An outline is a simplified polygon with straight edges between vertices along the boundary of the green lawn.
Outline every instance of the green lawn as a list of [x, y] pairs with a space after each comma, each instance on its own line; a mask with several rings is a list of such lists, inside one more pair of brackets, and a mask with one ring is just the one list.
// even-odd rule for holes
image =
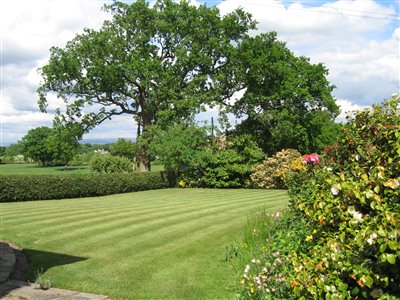
[[235, 293], [232, 286], [232, 268], [225, 260], [225, 249], [234, 239], [239, 238], [249, 212], [265, 208], [272, 211], [287, 207], [288, 197], [285, 191], [265, 190], [166, 189], [93, 198], [6, 203], [1, 203], [1, 239], [9, 240], [23, 247], [31, 260], [30, 275], [31, 281], [34, 271], [43, 268], [45, 277], [50, 277], [54, 286], [64, 288], [108, 295], [114, 299], [235, 299]]
[[[90, 173], [89, 166], [71, 166], [66, 169], [62, 166], [50, 167], [43, 167], [36, 164], [0, 164], [0, 174], [6, 175], [33, 174], [85, 174]], [[164, 169], [163, 165], [157, 165], [152, 165], [152, 172], [156, 172], [163, 171]]]

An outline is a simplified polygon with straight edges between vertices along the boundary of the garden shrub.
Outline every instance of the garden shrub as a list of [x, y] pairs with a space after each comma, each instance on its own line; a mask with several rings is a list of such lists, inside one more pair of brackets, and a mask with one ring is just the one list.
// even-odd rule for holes
[[267, 157], [263, 162], [255, 166], [251, 175], [251, 179], [255, 187], [259, 188], [272, 189], [282, 189], [286, 188], [285, 179], [286, 175], [291, 172], [297, 172], [305, 170], [303, 159], [298, 151], [294, 149], [285, 149], [278, 152], [271, 157]]
[[204, 170], [202, 175], [198, 180], [200, 186], [218, 188], [229, 188], [250, 187], [250, 175], [254, 165], [262, 160], [264, 156], [264, 154], [254, 141], [250, 135], [239, 135], [241, 136], [221, 137], [215, 143], [205, 150], [207, 154]]
[[326, 148], [326, 152], [319, 165], [311, 166], [309, 172], [296, 174], [290, 179], [289, 192], [292, 198], [292, 207], [298, 210], [313, 227], [306, 239], [315, 241], [314, 245], [310, 246], [305, 253], [295, 253], [290, 257], [294, 271], [291, 280], [291, 286], [300, 299], [313, 298], [324, 299], [398, 299], [400, 295], [400, 113], [400, 98], [394, 98], [379, 105], [353, 114], [345, 127], [341, 138], [335, 145]]
[[60, 199], [98, 196], [121, 193], [165, 188], [169, 186], [164, 175], [159, 173], [147, 173], [143, 174], [92, 174], [70, 175], [0, 175], [0, 202], [24, 201], [33, 200]]
[[129, 158], [123, 157], [115, 156], [108, 154], [97, 154], [99, 155], [94, 155], [90, 163], [90, 169], [95, 172], [102, 173], [128, 173], [133, 172], [133, 162], [128, 159]]

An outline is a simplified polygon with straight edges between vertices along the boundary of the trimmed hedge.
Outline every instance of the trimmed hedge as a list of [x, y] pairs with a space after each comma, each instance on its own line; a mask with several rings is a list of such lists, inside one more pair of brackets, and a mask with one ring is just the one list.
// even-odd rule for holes
[[147, 173], [143, 174], [91, 174], [69, 175], [0, 175], [0, 202], [26, 201], [33, 200], [62, 199], [97, 196], [138, 191], [160, 189], [168, 187], [168, 182], [166, 177], [161, 173]]

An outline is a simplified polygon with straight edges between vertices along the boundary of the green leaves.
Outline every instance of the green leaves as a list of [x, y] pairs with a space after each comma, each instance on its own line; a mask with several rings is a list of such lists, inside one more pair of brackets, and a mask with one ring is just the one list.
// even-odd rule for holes
[[312, 65], [306, 57], [297, 57], [288, 49], [284, 43], [277, 40], [276, 33], [269, 33], [251, 38], [247, 38], [239, 45], [241, 60], [240, 65], [243, 69], [243, 79], [246, 84], [247, 88], [242, 98], [235, 102], [232, 111], [238, 116], [247, 117], [238, 128], [241, 132], [252, 134], [259, 145], [266, 152], [271, 155], [280, 150], [290, 148], [296, 149], [303, 153], [311, 153], [323, 149], [326, 144], [334, 141], [339, 132], [340, 126], [334, 123], [334, 119], [338, 113], [338, 108], [331, 94], [333, 88], [326, 78], [328, 71], [322, 64]]

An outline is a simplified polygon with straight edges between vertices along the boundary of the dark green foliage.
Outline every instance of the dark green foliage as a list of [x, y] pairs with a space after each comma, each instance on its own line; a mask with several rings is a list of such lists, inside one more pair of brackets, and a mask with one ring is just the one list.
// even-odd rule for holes
[[95, 172], [102, 173], [129, 173], [133, 172], [133, 162], [129, 160], [129, 159], [125, 157], [113, 156], [109, 154], [99, 154], [93, 156], [90, 165], [90, 169]]
[[53, 153], [49, 147], [48, 140], [54, 131], [48, 127], [43, 126], [33, 129], [29, 130], [27, 134], [24, 136], [19, 144], [20, 145], [19, 149], [25, 157], [39, 162], [44, 166], [48, 163], [53, 160]]
[[2, 163], [3, 157], [5, 153], [6, 147], [4, 147], [0, 146], [0, 163]]
[[[166, 172], [168, 173], [171, 179], [180, 177], [187, 178], [196, 179], [202, 176], [205, 167], [208, 159], [208, 153], [207, 149], [210, 144], [210, 140], [207, 135], [208, 133], [206, 127], [199, 127], [192, 125], [179, 124], [174, 126], [170, 126], [164, 130], [158, 127], [152, 127], [151, 131], [155, 134], [151, 135], [151, 140], [148, 145], [149, 153], [158, 157], [159, 162], [163, 164]], [[143, 143], [143, 138], [141, 140]]]
[[308, 58], [295, 56], [283, 43], [277, 40], [274, 32], [247, 39], [239, 46], [243, 65], [246, 70], [246, 76], [242, 77], [246, 83], [247, 89], [243, 97], [235, 102], [232, 110], [238, 116], [247, 118], [238, 127], [239, 132], [251, 134], [262, 149], [270, 155], [280, 150], [288, 148], [296, 149], [303, 153], [312, 152], [324, 149], [320, 144], [331, 143], [336, 136], [326, 135], [326, 127], [334, 127], [334, 120], [339, 111], [331, 92], [334, 88], [326, 78], [328, 71], [322, 64], [311, 64]]
[[19, 144], [11, 144], [5, 148], [4, 156], [9, 157], [13, 157], [22, 154], [21, 149], [21, 145]]
[[226, 188], [250, 187], [250, 176], [253, 166], [264, 158], [264, 154], [253, 140], [250, 135], [239, 135], [241, 136], [223, 137], [218, 139], [216, 143], [207, 149], [207, 158], [205, 167], [202, 176], [199, 180], [202, 185], [207, 187]]
[[121, 138], [119, 138], [116, 143], [111, 145], [111, 153], [114, 157], [115, 156], [125, 157], [131, 160], [135, 158], [137, 151], [135, 143], [127, 139]]
[[145, 174], [96, 174], [74, 175], [4, 175], [0, 176], [0, 202], [24, 201], [35, 200], [58, 199], [98, 196], [121, 193], [148, 190], [159, 189], [168, 187], [167, 181], [163, 175], [159, 173], [147, 173]]
[[231, 188], [246, 187], [250, 186], [250, 174], [254, 165], [264, 158], [264, 154], [252, 140], [250, 135], [211, 137], [207, 136], [208, 132], [206, 127], [197, 127], [193, 125], [181, 125], [170, 126], [165, 131], [157, 127], [152, 127], [153, 134], [146, 138], [142, 137], [139, 143], [145, 143], [150, 153], [158, 157], [160, 162], [162, 162], [171, 181], [177, 183], [180, 187], [190, 186], [224, 188]]
[[77, 124], [71, 123], [63, 125], [54, 122], [54, 127], [50, 136], [46, 141], [48, 149], [52, 153], [52, 157], [55, 164], [61, 164], [67, 166], [74, 157], [78, 152], [79, 148], [79, 140], [81, 137], [81, 128]]

